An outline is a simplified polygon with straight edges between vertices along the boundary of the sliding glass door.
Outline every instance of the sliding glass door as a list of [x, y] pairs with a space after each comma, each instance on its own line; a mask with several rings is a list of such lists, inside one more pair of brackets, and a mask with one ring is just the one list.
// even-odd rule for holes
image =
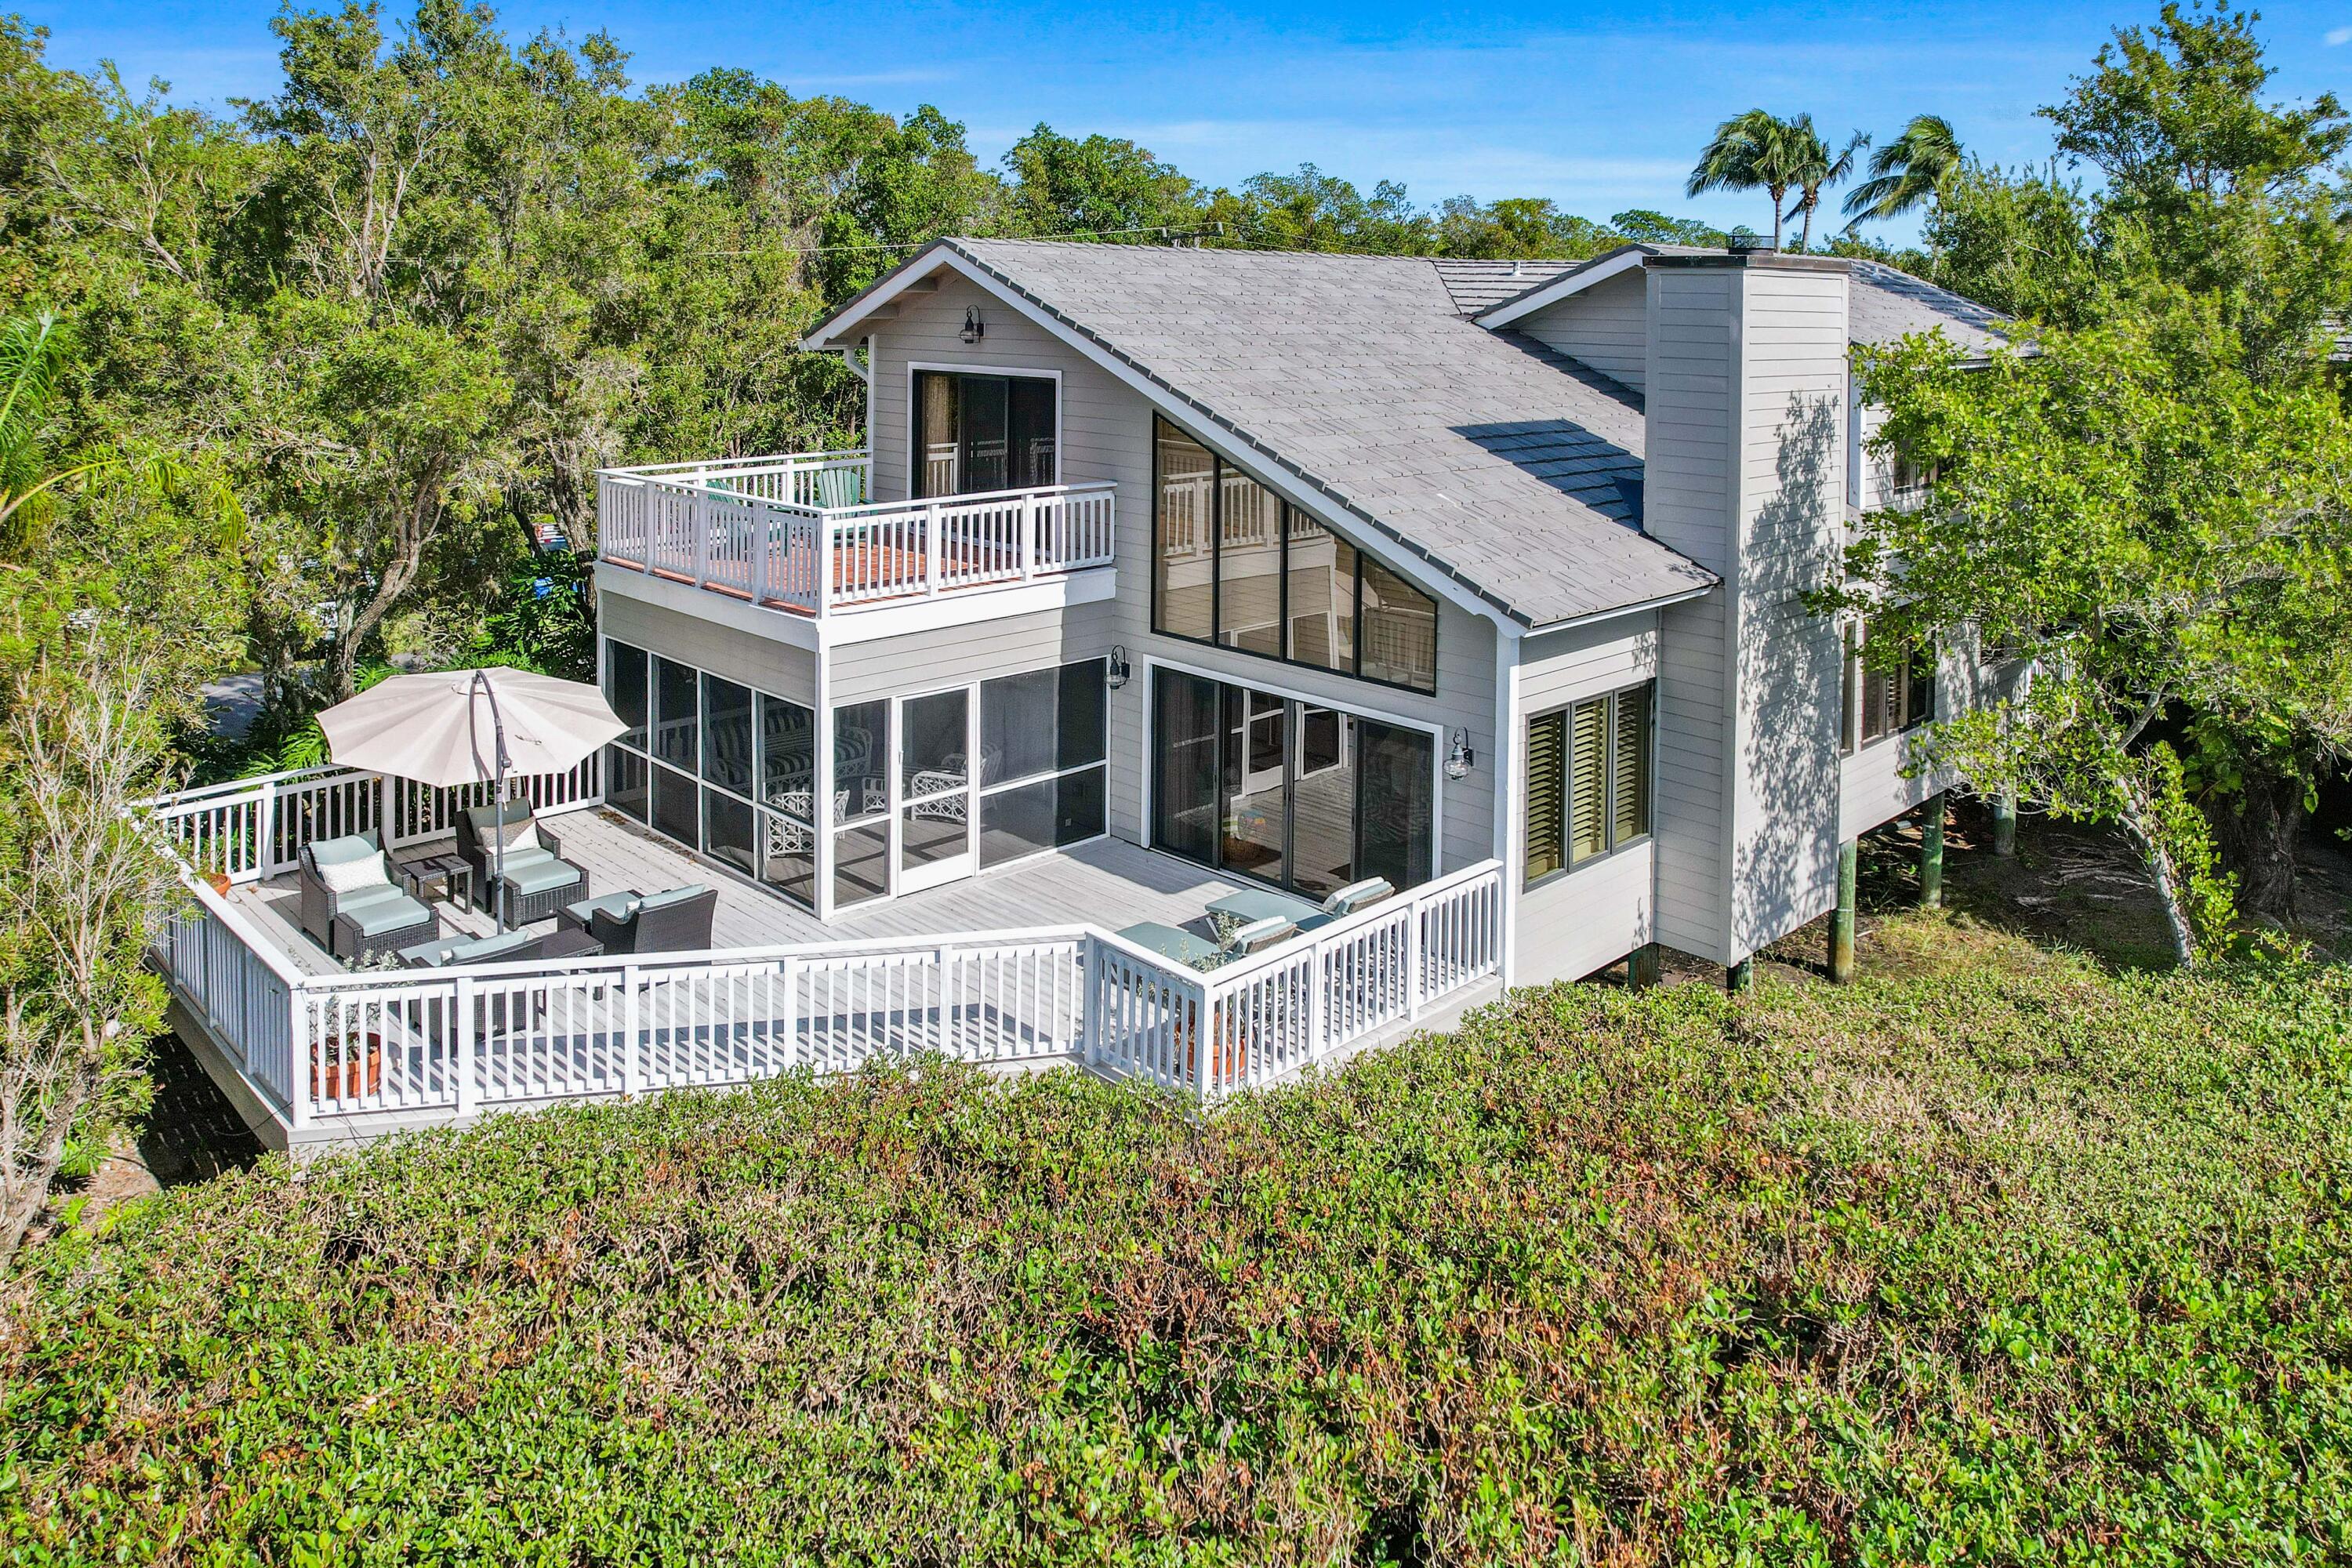
[[916, 450], [921, 455], [916, 476], [918, 498], [1047, 487], [1057, 483], [1055, 383], [1049, 379], [922, 371], [916, 373]]
[[1316, 899], [1366, 876], [1381, 876], [1402, 889], [1433, 875], [1433, 737], [1426, 731], [1387, 723], [1327, 706], [1164, 668], [1154, 673], [1152, 843], [1158, 848]]

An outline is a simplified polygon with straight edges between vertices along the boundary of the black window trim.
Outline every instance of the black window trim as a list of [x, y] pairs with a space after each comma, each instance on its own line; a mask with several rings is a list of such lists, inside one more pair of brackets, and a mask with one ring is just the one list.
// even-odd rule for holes
[[[1152, 634], [1172, 640], [1286, 667], [1316, 671], [1376, 687], [1432, 698], [1437, 694], [1437, 638], [1443, 602], [1386, 560], [1375, 555], [1307, 510], [1296, 506], [1238, 464], [1229, 464], [1213, 447], [1155, 410], [1151, 436], [1151, 492], [1150, 613]], [[1353, 669], [1344, 669], [1290, 658], [1286, 653], [1267, 654], [1218, 641], [1223, 624], [1222, 571], [1223, 476], [1228, 468], [1272, 493], [1281, 508], [1277, 524], [1282, 540], [1278, 582], [1276, 632], [1280, 645], [1286, 649], [1291, 643], [1288, 547], [1292, 515], [1297, 514], [1349, 545], [1359, 556], [1353, 582]], [[1162, 474], [1159, 426], [1163, 424], [1209, 454], [1212, 462], [1208, 526], [1211, 546], [1211, 634], [1205, 638], [1166, 630], [1160, 600], [1160, 537]], [[1363, 561], [1371, 560], [1431, 603], [1433, 613], [1433, 680], [1427, 688], [1361, 673], [1364, 649], [1363, 612]]]

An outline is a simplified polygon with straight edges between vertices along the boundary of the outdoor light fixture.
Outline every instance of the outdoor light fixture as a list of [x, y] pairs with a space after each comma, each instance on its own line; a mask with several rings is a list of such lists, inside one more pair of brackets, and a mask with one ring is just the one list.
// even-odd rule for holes
[[1466, 727], [1455, 731], [1444, 764], [1444, 772], [1447, 778], [1457, 781], [1466, 777], [1475, 764], [1475, 753], [1470, 745]]
[[1129, 667], [1123, 646], [1115, 646], [1109, 654], [1107, 668], [1107, 686], [1112, 689], [1118, 689], [1126, 685], [1129, 678]]
[[976, 307], [968, 307], [960, 334], [961, 342], [967, 345], [977, 344], [983, 337], [984, 328]]

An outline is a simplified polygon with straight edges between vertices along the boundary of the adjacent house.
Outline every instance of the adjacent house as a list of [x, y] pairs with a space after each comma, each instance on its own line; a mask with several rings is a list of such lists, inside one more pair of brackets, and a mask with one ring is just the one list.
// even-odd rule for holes
[[[522, 781], [536, 818], [502, 829], [483, 796], [334, 766], [183, 793], [154, 813], [189, 858], [190, 903], [158, 940], [191, 1043], [266, 1134], [297, 1146], [556, 1101], [728, 1083], [926, 1050], [987, 1064], [1066, 1060], [1210, 1098], [1276, 1079], [1526, 984], [1581, 976], [1666, 945], [1731, 966], [1832, 907], [1843, 847], [1950, 782], [1907, 764], [1916, 726], [1979, 693], [1985, 679], [1964, 639], [1914, 661], [1864, 660], [1870, 629], [1812, 613], [1856, 509], [1899, 502], [1915, 480], [1867, 451], [1874, 414], [1853, 395], [1851, 346], [1938, 330], [1973, 352], [1998, 341], [1990, 312], [1888, 268], [1853, 260], [1640, 245], [1560, 265], [953, 239], [919, 252], [825, 321], [807, 346], [843, 356], [867, 388], [865, 448], [618, 468], [599, 476], [599, 679], [627, 731], [575, 770]], [[529, 871], [490, 915], [491, 839], [522, 850]]]

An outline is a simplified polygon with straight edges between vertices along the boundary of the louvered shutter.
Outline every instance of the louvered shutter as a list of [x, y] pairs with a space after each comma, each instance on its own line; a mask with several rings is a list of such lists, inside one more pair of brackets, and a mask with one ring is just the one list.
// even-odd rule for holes
[[1526, 876], [1530, 881], [1562, 868], [1566, 715], [1560, 711], [1535, 717], [1529, 723], [1527, 770], [1527, 829]]
[[1612, 845], [1626, 843], [1649, 832], [1650, 809], [1647, 791], [1650, 773], [1651, 714], [1651, 689], [1645, 686], [1618, 694], [1612, 763]]
[[1608, 711], [1611, 700], [1603, 698], [1577, 704], [1570, 712], [1569, 834], [1570, 862], [1575, 863], [1603, 852], [1606, 847], [1607, 808], [1606, 793]]

